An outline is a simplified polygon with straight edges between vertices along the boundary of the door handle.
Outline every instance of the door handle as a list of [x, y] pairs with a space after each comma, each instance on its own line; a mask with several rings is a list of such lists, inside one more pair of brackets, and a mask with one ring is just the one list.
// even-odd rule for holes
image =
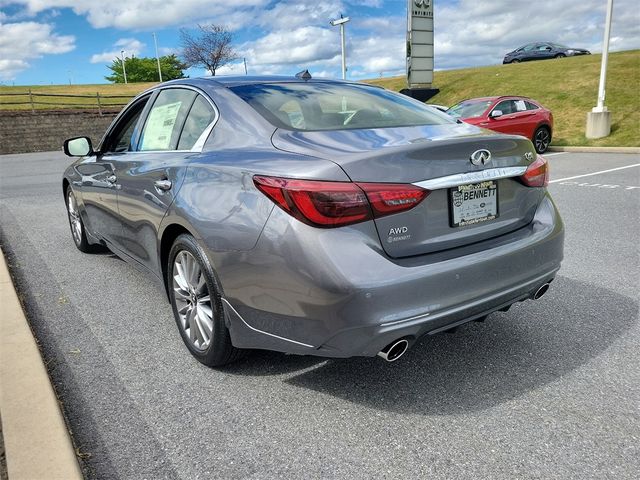
[[112, 183], [110, 184], [115, 184], [117, 180], [117, 179], [116, 175], [112, 174], [106, 178], [107, 182]]
[[170, 190], [172, 186], [172, 182], [170, 180], [166, 179], [155, 180], [154, 185], [158, 191], [166, 191]]

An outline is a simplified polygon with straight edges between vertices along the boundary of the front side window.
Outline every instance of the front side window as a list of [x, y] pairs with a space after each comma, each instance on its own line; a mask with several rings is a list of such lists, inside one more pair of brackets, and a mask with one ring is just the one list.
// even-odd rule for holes
[[511, 114], [516, 112], [517, 110], [512, 100], [506, 100], [499, 103], [498, 103], [494, 109], [494, 110], [498, 110], [502, 112], [503, 115]]
[[139, 151], [152, 151], [175, 150], [178, 145], [179, 137], [187, 115], [198, 93], [191, 90], [178, 88], [171, 88], [160, 91], [146, 119], [139, 144]]
[[307, 131], [361, 129], [443, 124], [453, 121], [432, 111], [429, 107], [405, 97], [376, 87], [325, 83], [274, 83], [272, 84], [261, 84], [241, 85], [229, 88], [236, 94], [248, 103], [268, 121], [278, 128]]
[[149, 98], [147, 97], [139, 100], [129, 108], [115, 126], [107, 139], [107, 143], [102, 150], [106, 152], [115, 152], [120, 153], [133, 150], [132, 140], [134, 136], [135, 129], [141, 114]]

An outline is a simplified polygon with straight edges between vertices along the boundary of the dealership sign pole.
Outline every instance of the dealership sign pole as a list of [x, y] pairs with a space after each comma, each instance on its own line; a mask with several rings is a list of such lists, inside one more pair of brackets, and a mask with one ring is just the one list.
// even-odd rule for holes
[[345, 80], [346, 78], [346, 73], [347, 69], [346, 64], [346, 48], [345, 31], [345, 27], [346, 23], [350, 21], [350, 17], [345, 17], [341, 14], [340, 18], [332, 21], [329, 23], [333, 26], [340, 26], [341, 40], [342, 65], [342, 79]]
[[587, 120], [586, 137], [592, 139], [605, 137], [610, 134], [611, 126], [611, 113], [604, 104], [606, 91], [605, 90], [610, 36], [613, 5], [613, 0], [608, 0], [605, 27], [599, 84], [597, 104], [587, 115]]
[[407, 32], [406, 47], [407, 51], [406, 70], [408, 89], [401, 90], [403, 93], [420, 100], [424, 101], [436, 94], [440, 90], [432, 88], [434, 64], [434, 29], [433, 0], [408, 0], [407, 13]]

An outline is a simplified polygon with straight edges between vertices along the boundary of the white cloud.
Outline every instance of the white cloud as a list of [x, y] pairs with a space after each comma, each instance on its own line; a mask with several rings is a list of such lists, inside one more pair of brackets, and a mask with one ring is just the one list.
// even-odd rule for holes
[[121, 29], [145, 29], [179, 25], [189, 22], [204, 21], [210, 19], [216, 23], [221, 23], [219, 19], [224, 19], [227, 24], [227, 17], [232, 16], [242, 10], [265, 6], [269, 0], [162, 0], [111, 0], [107, 1], [85, 0], [0, 0], [0, 5], [8, 4], [23, 5], [29, 14], [37, 14], [53, 8], [70, 8], [78, 15], [85, 16], [91, 25], [96, 28], [114, 27]]
[[75, 48], [75, 37], [68, 35], [61, 35], [54, 33], [54, 27], [48, 23], [28, 22], [18, 22], [14, 23], [0, 23], [0, 80], [10, 80], [30, 66], [29, 61], [50, 54], [60, 54], [68, 52]]
[[325, 28], [313, 27], [302, 27], [289, 31], [281, 31], [273, 32], [245, 46], [241, 49], [245, 56], [251, 59], [252, 65], [302, 65], [306, 63], [332, 59], [341, 52], [335, 33]]
[[123, 38], [115, 42], [112, 50], [92, 55], [90, 59], [90, 63], [106, 63], [111, 64], [114, 59], [121, 57], [121, 52], [124, 50], [125, 57], [139, 56], [145, 47], [145, 44], [133, 38]]

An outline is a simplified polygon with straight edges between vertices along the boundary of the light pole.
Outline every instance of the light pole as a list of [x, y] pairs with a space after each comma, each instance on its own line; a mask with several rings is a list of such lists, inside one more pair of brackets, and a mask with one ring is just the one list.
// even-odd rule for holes
[[125, 51], [123, 50], [121, 50], [121, 57], [122, 65], [123, 69], [124, 83], [127, 84], [127, 80], [125, 63], [125, 59], [124, 55]]
[[608, 0], [605, 27], [599, 84], [597, 104], [587, 115], [587, 120], [586, 137], [595, 139], [605, 137], [610, 134], [611, 126], [611, 113], [604, 104], [606, 91], [605, 90], [607, 69], [609, 45], [612, 15], [613, 5], [613, 0]]
[[341, 38], [342, 62], [342, 78], [346, 80], [346, 71], [347, 69], [346, 64], [346, 60], [345, 29], [345, 24], [350, 21], [350, 17], [345, 17], [341, 14], [340, 18], [332, 21], [329, 23], [333, 26], [340, 26]]
[[160, 62], [158, 54], [158, 50], [157, 43], [156, 34], [154, 31], [152, 34], [154, 39], [155, 51], [157, 63], [159, 77], [159, 81], [162, 82], [162, 75], [161, 71]]

